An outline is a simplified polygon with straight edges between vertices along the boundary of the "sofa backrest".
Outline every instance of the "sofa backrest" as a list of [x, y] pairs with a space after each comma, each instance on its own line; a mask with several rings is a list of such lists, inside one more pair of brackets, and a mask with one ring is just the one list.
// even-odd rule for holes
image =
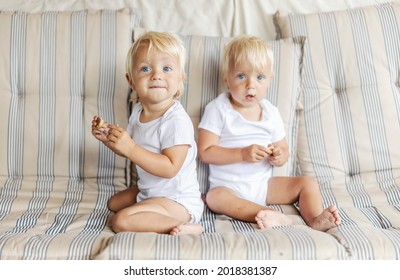
[[128, 115], [128, 102], [129, 89], [125, 77], [125, 57], [131, 42], [131, 15], [128, 9], [115, 11], [99, 10], [100, 11], [50, 12], [34, 14], [19, 12], [0, 12], [0, 32], [1, 36], [0, 51], [1, 58], [0, 71], [0, 153], [0, 176], [15, 177], [27, 177], [32, 176], [45, 179], [50, 179], [56, 176], [75, 178], [115, 177], [116, 180], [126, 180], [126, 160], [114, 154], [91, 135], [91, 120], [94, 115], [100, 115], [110, 122], [126, 126]]
[[[323, 184], [322, 188], [332, 193], [329, 197], [342, 197], [344, 202], [348, 195], [353, 196], [354, 205], [363, 207], [382, 203], [398, 204], [400, 200], [395, 194], [398, 190], [396, 184], [400, 175], [400, 150], [398, 146], [400, 135], [400, 101], [399, 78], [400, 52], [398, 45], [400, 38], [400, 3], [386, 3], [386, 4], [318, 14], [278, 15], [277, 21], [282, 37], [307, 36], [304, 59], [304, 78], [302, 98], [303, 109], [300, 119], [298, 139], [298, 157], [302, 174], [315, 176]], [[340, 181], [333, 190], [329, 187], [331, 182]], [[375, 187], [377, 181], [379, 186], [379, 192]]]

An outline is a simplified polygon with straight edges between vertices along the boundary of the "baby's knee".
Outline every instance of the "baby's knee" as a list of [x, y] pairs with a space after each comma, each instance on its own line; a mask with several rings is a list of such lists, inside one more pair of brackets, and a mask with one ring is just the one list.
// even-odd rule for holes
[[310, 176], [299, 176], [298, 179], [299, 184], [306, 186], [318, 186], [318, 182], [317, 181], [314, 177]]
[[225, 187], [216, 187], [209, 190], [206, 195], [206, 204], [210, 206], [211, 205], [218, 204], [220, 203], [222, 199], [226, 198], [226, 194], [227, 190]]
[[308, 176], [304, 176], [303, 181], [304, 179], [302, 186], [303, 184], [303, 188], [305, 188], [311, 192], [315, 193], [319, 193], [320, 191], [318, 182], [314, 177]]
[[112, 230], [116, 233], [120, 232], [127, 231], [126, 225], [126, 221], [125, 216], [118, 212], [112, 218], [111, 222], [111, 226]]
[[218, 188], [214, 188], [209, 190], [208, 191], [205, 196], [206, 203], [208, 204], [214, 200], [214, 197], [218, 196], [219, 190], [218, 192]]
[[117, 206], [117, 201], [115, 197], [114, 196], [110, 198], [107, 203], [108, 209], [113, 212], [117, 212], [118, 211]]
[[300, 191], [306, 190], [310, 190], [314, 191], [318, 190], [319, 192], [319, 185], [317, 181], [314, 177], [308, 176], [300, 176], [298, 177], [297, 178], [297, 185]]
[[228, 188], [224, 187], [220, 186], [222, 187], [215, 187], [211, 189], [207, 192], [206, 198], [212, 198], [217, 197], [215, 198], [224, 197], [226, 193], [228, 190]]

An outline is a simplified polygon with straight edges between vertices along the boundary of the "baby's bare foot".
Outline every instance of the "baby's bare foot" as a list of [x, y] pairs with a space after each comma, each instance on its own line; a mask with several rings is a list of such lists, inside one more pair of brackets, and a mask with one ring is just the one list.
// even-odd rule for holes
[[280, 212], [277, 211], [272, 209], [266, 209], [258, 212], [255, 218], [256, 221], [260, 229], [263, 229], [269, 227], [287, 225], [291, 225], [292, 223], [291, 219], [290, 219], [285, 215]]
[[335, 205], [331, 205], [322, 212], [319, 216], [315, 217], [311, 225], [309, 226], [313, 228], [313, 229], [322, 231], [326, 231], [340, 224], [341, 220], [340, 215], [339, 217], [338, 211]]
[[199, 235], [203, 233], [203, 227], [199, 224], [186, 223], [184, 224], [179, 225], [171, 230], [170, 235], [177, 235], [192, 234]]

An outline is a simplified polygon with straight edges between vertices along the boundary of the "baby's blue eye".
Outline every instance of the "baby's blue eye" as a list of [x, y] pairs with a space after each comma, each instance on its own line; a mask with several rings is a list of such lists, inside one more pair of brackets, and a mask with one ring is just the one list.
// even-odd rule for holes
[[147, 66], [143, 66], [140, 70], [143, 72], [148, 72], [152, 69], [151, 68]]
[[167, 66], [163, 68], [163, 71], [166, 72], [171, 72], [172, 70], [172, 68], [168, 66]]
[[258, 75], [257, 78], [257, 80], [261, 81], [265, 79], [265, 76], [263, 75]]
[[244, 74], [239, 74], [238, 73], [237, 78], [241, 80], [245, 78], [247, 76]]

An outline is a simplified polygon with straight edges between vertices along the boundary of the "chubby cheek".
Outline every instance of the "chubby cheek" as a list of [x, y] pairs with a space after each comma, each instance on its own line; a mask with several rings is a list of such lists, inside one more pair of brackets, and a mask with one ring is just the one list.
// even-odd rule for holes
[[132, 81], [131, 88], [136, 91], [141, 89], [146, 88], [147, 84], [147, 78], [139, 75], [139, 76], [134, 77]]
[[231, 92], [235, 92], [239, 93], [246, 89], [245, 83], [237, 82], [230, 82], [228, 85], [228, 87]]

